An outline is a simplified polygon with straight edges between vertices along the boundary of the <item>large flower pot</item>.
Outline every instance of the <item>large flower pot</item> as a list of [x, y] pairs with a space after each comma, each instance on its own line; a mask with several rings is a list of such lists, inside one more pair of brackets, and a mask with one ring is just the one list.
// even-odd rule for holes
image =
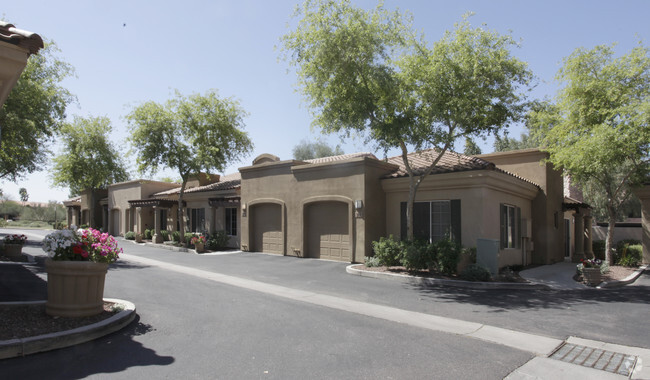
[[5, 243], [4, 246], [4, 251], [6, 256], [10, 258], [18, 258], [22, 257], [22, 249], [23, 245], [21, 244], [11, 244]]
[[602, 282], [602, 276], [600, 268], [582, 268], [584, 282], [588, 285], [592, 286], [596, 286]]
[[46, 313], [53, 316], [74, 317], [79, 317], [95, 315], [103, 312], [103, 297], [105, 278], [109, 264], [83, 261], [56, 261], [47, 259], [45, 264], [48, 277], [47, 285], [48, 291], [48, 299], [46, 303]]
[[201, 242], [197, 242], [193, 245], [195, 246], [195, 250], [197, 253], [201, 253], [205, 252], [205, 243]]

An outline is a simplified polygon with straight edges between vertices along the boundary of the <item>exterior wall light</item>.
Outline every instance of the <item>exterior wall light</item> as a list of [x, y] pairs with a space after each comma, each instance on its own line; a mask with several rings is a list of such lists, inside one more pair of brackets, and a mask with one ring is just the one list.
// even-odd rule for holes
[[363, 207], [363, 200], [355, 200], [354, 205], [355, 205], [355, 209], [357, 210], [361, 210]]

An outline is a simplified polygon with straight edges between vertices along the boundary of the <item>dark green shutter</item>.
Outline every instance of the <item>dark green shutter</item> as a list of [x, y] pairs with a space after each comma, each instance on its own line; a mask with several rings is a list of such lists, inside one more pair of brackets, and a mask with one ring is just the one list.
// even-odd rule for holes
[[462, 244], [462, 237], [461, 233], [462, 229], [461, 218], [461, 202], [460, 198], [455, 200], [451, 200], [450, 204], [451, 210], [451, 232], [452, 238], [457, 244]]
[[518, 207], [516, 207], [516, 218], [515, 222], [516, 234], [516, 240], [515, 247], [517, 248], [521, 248], [521, 209]]
[[502, 204], [500, 204], [500, 237], [501, 235], [500, 242], [500, 248], [503, 249], [506, 247], [507, 241], [507, 228], [506, 224], [507, 220], [507, 208]]
[[405, 240], [407, 235], [406, 214], [407, 207], [407, 203], [405, 202], [401, 202], [400, 205], [400, 238], [401, 240]]

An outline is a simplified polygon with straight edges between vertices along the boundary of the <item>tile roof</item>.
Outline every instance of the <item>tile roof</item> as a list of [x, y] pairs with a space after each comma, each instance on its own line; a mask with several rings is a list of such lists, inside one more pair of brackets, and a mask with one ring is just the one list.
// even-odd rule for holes
[[[222, 176], [219, 181], [208, 185], [195, 187], [191, 188], [185, 190], [185, 193], [192, 193], [210, 191], [225, 190], [234, 189], [239, 187], [241, 183], [241, 174], [238, 172]], [[152, 196], [156, 197], [159, 196], [171, 195], [180, 193], [180, 187], [173, 189], [156, 193]]]
[[[495, 165], [488, 161], [476, 157], [472, 157], [449, 151], [446, 151], [440, 159], [436, 166], [432, 171], [431, 174], [476, 170], [494, 169]], [[425, 151], [409, 153], [408, 157], [410, 165], [416, 175], [423, 174], [429, 166], [432, 161], [437, 157], [438, 151], [435, 149], [430, 149]], [[397, 171], [388, 175], [387, 178], [395, 178], [409, 175], [407, 171], [401, 156], [396, 156], [386, 159], [386, 161], [399, 167]]]
[[305, 162], [313, 164], [327, 163], [332, 162], [347, 160], [355, 158], [366, 157], [377, 159], [372, 153], [366, 152], [359, 152], [355, 153], [345, 154], [340, 155], [325, 157], [307, 160], [304, 160]]
[[43, 40], [38, 34], [18, 29], [13, 25], [4, 21], [0, 21], [0, 41], [6, 42], [28, 50], [30, 54], [36, 54], [40, 49], [44, 47]]

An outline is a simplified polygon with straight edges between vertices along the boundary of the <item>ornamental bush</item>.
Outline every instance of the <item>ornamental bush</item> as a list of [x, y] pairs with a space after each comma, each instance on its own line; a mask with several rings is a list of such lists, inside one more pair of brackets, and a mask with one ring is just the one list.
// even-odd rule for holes
[[180, 242], [180, 232], [178, 231], [173, 231], [172, 234], [172, 240], [175, 242]]
[[145, 229], [144, 232], [143, 238], [147, 240], [151, 240], [152, 239], [152, 235], [154, 231], [153, 231], [149, 229]]
[[207, 239], [206, 248], [210, 250], [221, 250], [227, 247], [228, 241], [229, 241], [229, 237], [225, 231], [217, 231], [214, 233], [209, 235]]
[[170, 235], [169, 237], [169, 232], [166, 230], [162, 230], [161, 229], [160, 234], [162, 237], [163, 241], [169, 241]]
[[129, 240], [135, 240], [135, 232], [131, 231], [129, 231], [124, 234], [124, 239]]
[[642, 245], [638, 244], [634, 245], [629, 245], [622, 256], [616, 264], [629, 267], [636, 267], [640, 265], [642, 261], [643, 254], [643, 250]]
[[456, 273], [458, 264], [460, 259], [461, 246], [459, 244], [447, 237], [436, 242], [435, 244], [435, 248], [437, 252], [437, 264], [439, 270], [443, 273], [450, 275]]
[[436, 252], [435, 245], [421, 240], [414, 241], [405, 241], [401, 243], [402, 251], [400, 257], [401, 264], [408, 270], [421, 270], [429, 268], [430, 264], [436, 262]]
[[480, 265], [476, 264], [470, 264], [464, 269], [460, 275], [461, 279], [468, 281], [483, 281], [483, 282], [491, 280], [491, 274], [488, 269]]
[[89, 261], [103, 263], [111, 263], [116, 261], [122, 251], [113, 236], [95, 229], [89, 228], [87, 229], [80, 229], [76, 231], [67, 229], [54, 231], [46, 236], [43, 241], [43, 249], [52, 260], [61, 261]]
[[400, 242], [395, 240], [391, 234], [388, 238], [382, 236], [379, 241], [375, 241], [372, 243], [374, 254], [377, 259], [382, 266], [396, 266], [400, 265], [401, 254], [402, 248]]

